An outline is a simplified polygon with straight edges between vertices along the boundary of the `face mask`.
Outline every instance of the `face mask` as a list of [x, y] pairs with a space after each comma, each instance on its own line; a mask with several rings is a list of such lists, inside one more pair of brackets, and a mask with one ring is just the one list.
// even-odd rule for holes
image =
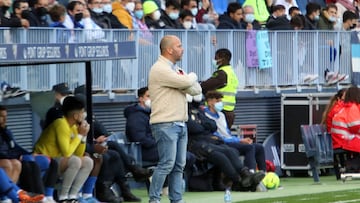
[[158, 21], [160, 19], [161, 15], [161, 14], [159, 10], [156, 10], [152, 15], [152, 19], [156, 21]]
[[112, 11], [112, 5], [110, 4], [105, 4], [103, 7], [103, 11], [107, 13], [111, 13]]
[[335, 22], [337, 20], [336, 17], [332, 16], [330, 16], [329, 19], [330, 22]]
[[173, 20], [177, 20], [179, 16], [179, 13], [177, 12], [171, 12], [169, 15], [169, 17]]
[[214, 107], [217, 112], [218, 112], [222, 111], [224, 106], [223, 107], [223, 102], [218, 102], [216, 103], [215, 103]]
[[318, 21], [320, 17], [318, 16], [320, 15], [316, 15], [314, 18], [314, 21]]
[[245, 18], [244, 21], [248, 23], [252, 23], [255, 19], [255, 18], [254, 14], [245, 14]]
[[151, 100], [149, 99], [144, 102], [145, 106], [146, 107], [150, 109], [151, 107]]
[[75, 13], [74, 20], [77, 22], [81, 21], [83, 17], [83, 13], [77, 13], [76, 15]]
[[44, 7], [40, 7], [36, 9], [36, 13], [40, 16], [45, 16], [47, 13], [48, 12], [46, 8]]
[[102, 13], [103, 11], [103, 9], [101, 8], [93, 8], [92, 11], [98, 14]]
[[192, 22], [188, 21], [186, 21], [183, 23], [183, 27], [186, 29], [190, 29], [192, 25]]
[[217, 64], [217, 60], [213, 59], [212, 62], [212, 66], [216, 69], [217, 69], [219, 65]]
[[140, 20], [141, 19], [142, 19], [144, 14], [143, 11], [144, 10], [138, 10], [134, 12], [135, 17]]
[[358, 24], [352, 24], [354, 25], [350, 26], [350, 29], [354, 29], [357, 25]]
[[21, 17], [25, 19], [29, 19], [28, 18], [30, 14], [30, 11], [28, 10], [23, 10], [21, 14]]
[[128, 11], [133, 12], [135, 8], [135, 3], [134, 2], [130, 2], [125, 5], [127, 6], [125, 6]]
[[198, 9], [197, 8], [193, 8], [192, 7], [191, 12], [193, 15], [194, 16], [196, 16], [198, 12]]

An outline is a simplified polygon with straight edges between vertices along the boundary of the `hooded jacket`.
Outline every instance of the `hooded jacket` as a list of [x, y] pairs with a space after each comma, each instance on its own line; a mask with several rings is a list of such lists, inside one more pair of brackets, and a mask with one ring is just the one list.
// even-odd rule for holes
[[142, 157], [143, 161], [158, 161], [158, 155], [156, 142], [152, 134], [149, 121], [150, 119], [150, 109], [142, 107], [138, 104], [134, 104], [125, 108], [124, 113], [126, 119], [126, 135], [130, 142], [140, 142], [142, 149]]
[[242, 29], [241, 24], [238, 22], [237, 22], [231, 18], [230, 17], [227, 13], [225, 13], [219, 17], [219, 24], [217, 28], [218, 29]]

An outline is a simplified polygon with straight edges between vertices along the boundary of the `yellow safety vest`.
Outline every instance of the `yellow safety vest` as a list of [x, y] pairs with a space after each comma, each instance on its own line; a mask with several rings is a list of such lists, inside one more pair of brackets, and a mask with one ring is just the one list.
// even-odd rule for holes
[[226, 86], [225, 86], [221, 88], [217, 89], [217, 91], [222, 93], [223, 94], [223, 98], [222, 101], [224, 105], [224, 110], [229, 111], [233, 111], [235, 107], [236, 101], [236, 96], [238, 84], [238, 80], [236, 75], [234, 71], [230, 65], [226, 65], [219, 68], [219, 70], [221, 70], [225, 72], [227, 76], [227, 79]]
[[267, 9], [266, 2], [265, 0], [246, 0], [243, 5], [242, 7], [246, 6], [247, 5], [252, 6], [253, 10], [254, 8], [254, 13], [255, 19], [261, 23], [265, 23], [269, 17], [270, 15]]

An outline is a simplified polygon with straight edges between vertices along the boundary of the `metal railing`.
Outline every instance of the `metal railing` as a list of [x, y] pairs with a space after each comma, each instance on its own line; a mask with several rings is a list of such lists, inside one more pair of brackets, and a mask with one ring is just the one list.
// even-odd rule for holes
[[[214, 69], [211, 64], [215, 51], [220, 48], [228, 48], [232, 53], [232, 64], [240, 81], [239, 90], [243, 90], [249, 86], [261, 88], [289, 86], [297, 86], [305, 84], [304, 77], [310, 74], [320, 76], [311, 84], [318, 85], [326, 85], [324, 74], [325, 69], [351, 75], [351, 55], [350, 32], [325, 32], [315, 31], [311, 32], [301, 31], [284, 31], [268, 32], [272, 59], [272, 67], [267, 69], [260, 69], [256, 67], [246, 67], [246, 37], [247, 31], [196, 31], [174, 30], [152, 30], [146, 33], [139, 31], [109, 30], [63, 30], [51, 28], [43, 29], [0, 29], [0, 46], [5, 44], [62, 43], [112, 42], [133, 40], [137, 42], [136, 48], [137, 58], [133, 59], [98, 61], [92, 62], [93, 78], [93, 86], [102, 90], [125, 89], [135, 89], [147, 85], [147, 81], [149, 69], [159, 56], [159, 44], [162, 37], [169, 34], [176, 35], [181, 39], [185, 53], [179, 64], [185, 71], [197, 73], [199, 80], [204, 80], [211, 76]], [[0, 80], [6, 81], [14, 86], [18, 86], [25, 90], [35, 91], [51, 89], [52, 85], [62, 82], [68, 82], [72, 88], [85, 83], [85, 68], [83, 63], [67, 64], [33, 65], [0, 68]], [[350, 79], [346, 79], [345, 83], [350, 83]]]

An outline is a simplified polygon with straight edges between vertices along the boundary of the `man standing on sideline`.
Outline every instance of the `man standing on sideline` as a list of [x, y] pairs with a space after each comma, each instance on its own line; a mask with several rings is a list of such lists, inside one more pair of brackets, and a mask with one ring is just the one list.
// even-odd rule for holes
[[236, 103], [236, 96], [238, 84], [238, 80], [236, 75], [233, 69], [230, 64], [230, 61], [232, 56], [230, 50], [224, 48], [216, 50], [215, 57], [213, 61], [213, 66], [217, 69], [210, 78], [202, 82], [201, 85], [203, 94], [206, 95], [207, 91], [215, 90], [222, 93], [223, 97], [222, 101], [224, 105], [222, 112], [225, 114], [227, 125], [231, 129], [234, 122], [235, 116], [234, 111]]
[[149, 193], [150, 203], [160, 203], [160, 195], [166, 176], [168, 176], [169, 182], [169, 198], [171, 203], [183, 203], [182, 194], [182, 188], [183, 170], [186, 162], [187, 132], [186, 122], [188, 118], [188, 107], [186, 97], [186, 93], [193, 95], [197, 95], [201, 93], [201, 87], [197, 81], [197, 77], [195, 73], [191, 73], [187, 74], [175, 64], [180, 60], [183, 54], [183, 50], [181, 42], [178, 37], [172, 35], [168, 35], [163, 37], [160, 43], [160, 50], [161, 54], [156, 62], [151, 68], [149, 75], [149, 91], [152, 103], [151, 108], [150, 122], [152, 132], [157, 144], [159, 156], [159, 161], [157, 167], [154, 171], [152, 181], [150, 185]]

